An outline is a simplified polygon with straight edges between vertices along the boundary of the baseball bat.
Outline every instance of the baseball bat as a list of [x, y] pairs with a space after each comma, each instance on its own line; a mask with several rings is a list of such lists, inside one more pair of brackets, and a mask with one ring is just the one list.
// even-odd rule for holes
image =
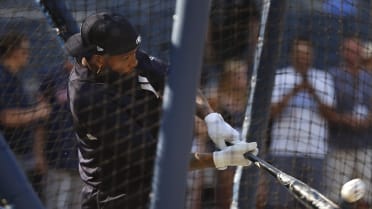
[[261, 168], [273, 176], [277, 179], [279, 183], [289, 190], [290, 194], [296, 198], [300, 202], [305, 206], [310, 209], [340, 209], [340, 207], [322, 194], [318, 191], [296, 178], [287, 174], [260, 158], [250, 153], [246, 153], [244, 157], [253, 162], [258, 168]]
[[64, 0], [35, 0], [42, 12], [48, 20], [49, 24], [56, 29], [57, 34], [61, 41], [62, 46], [68, 38], [74, 34], [79, 32], [79, 28], [77, 23], [68, 9], [66, 5]]

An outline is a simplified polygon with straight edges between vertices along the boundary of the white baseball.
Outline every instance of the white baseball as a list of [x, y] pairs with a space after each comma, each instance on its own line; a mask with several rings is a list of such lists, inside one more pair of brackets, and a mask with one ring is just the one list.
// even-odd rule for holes
[[357, 178], [349, 181], [344, 184], [341, 189], [341, 196], [343, 199], [343, 200], [347, 202], [352, 203], [357, 201], [363, 197], [366, 191], [366, 186], [364, 182], [361, 179]]

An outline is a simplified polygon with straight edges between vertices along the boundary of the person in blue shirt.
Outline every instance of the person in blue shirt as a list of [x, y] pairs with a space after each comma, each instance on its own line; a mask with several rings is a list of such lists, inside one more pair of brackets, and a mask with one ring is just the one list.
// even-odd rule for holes
[[330, 150], [327, 154], [325, 162], [326, 184], [326, 195], [335, 201], [341, 204], [343, 203], [339, 193], [343, 184], [348, 181], [354, 178], [360, 178], [366, 183], [366, 192], [365, 197], [355, 203], [356, 208], [371, 208], [372, 204], [372, 142], [371, 138], [372, 134], [371, 130], [372, 124], [371, 115], [372, 111], [371, 107], [372, 97], [372, 74], [367, 70], [362, 68], [361, 58], [363, 47], [360, 38], [353, 36], [345, 36], [341, 43], [340, 52], [342, 60], [339, 65], [329, 69], [330, 76], [334, 80], [335, 102], [334, 106], [330, 105], [322, 104], [324, 117], [329, 121], [330, 135], [328, 142]]
[[[116, 208], [148, 208], [157, 142], [157, 138], [161, 113], [161, 96], [165, 83], [168, 66], [159, 60], [139, 50], [140, 36], [129, 21], [121, 15], [102, 12], [91, 15], [84, 20], [81, 27], [81, 32], [70, 37], [65, 46], [66, 50], [76, 61], [68, 82], [70, 105], [78, 140], [79, 166], [80, 175], [85, 184], [82, 193], [83, 198], [82, 209], [88, 209], [103, 208], [107, 209]], [[196, 114], [206, 122], [209, 135], [221, 150], [210, 153], [191, 153], [190, 169], [195, 169], [209, 167], [223, 168], [237, 165], [248, 166], [251, 162], [245, 159], [243, 154], [247, 152], [258, 153], [256, 142], [248, 143], [239, 141], [239, 133], [223, 120], [222, 116], [212, 110], [202, 95], [198, 95], [196, 100], [197, 108]], [[230, 142], [232, 146], [226, 147], [226, 142]]]
[[30, 43], [27, 37], [19, 33], [9, 32], [0, 38], [0, 81], [1, 85], [0, 92], [0, 129], [9, 146], [16, 156], [21, 166], [28, 175], [36, 191], [41, 195], [42, 186], [41, 183], [43, 174], [46, 172], [46, 167], [43, 149], [43, 139], [39, 127], [39, 122], [45, 119], [49, 116], [50, 108], [46, 103], [41, 101], [37, 104], [33, 104], [28, 100], [29, 96], [25, 91], [21, 80], [18, 75], [28, 63]]

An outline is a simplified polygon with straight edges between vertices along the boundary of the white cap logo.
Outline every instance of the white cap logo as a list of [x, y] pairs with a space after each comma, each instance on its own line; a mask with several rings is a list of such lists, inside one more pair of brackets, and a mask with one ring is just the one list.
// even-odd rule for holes
[[103, 52], [104, 50], [104, 49], [97, 45], [96, 48], [97, 51], [99, 52]]
[[87, 133], [86, 136], [89, 140], [98, 140], [98, 138], [89, 133]]
[[136, 40], [136, 43], [137, 45], [141, 43], [141, 36], [138, 36]]

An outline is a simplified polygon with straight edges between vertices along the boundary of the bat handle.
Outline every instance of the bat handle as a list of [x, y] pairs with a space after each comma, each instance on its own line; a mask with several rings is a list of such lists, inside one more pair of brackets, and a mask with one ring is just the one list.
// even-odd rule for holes
[[258, 168], [262, 168], [268, 171], [269, 173], [277, 178], [278, 174], [284, 173], [278, 169], [267, 162], [259, 157], [255, 155], [250, 152], [248, 152], [244, 154], [244, 157], [249, 160], [253, 162]]
[[251, 152], [248, 152], [244, 154], [244, 157], [249, 160], [253, 162], [253, 163], [260, 162], [259, 156], [258, 158], [257, 156], [252, 154]]

